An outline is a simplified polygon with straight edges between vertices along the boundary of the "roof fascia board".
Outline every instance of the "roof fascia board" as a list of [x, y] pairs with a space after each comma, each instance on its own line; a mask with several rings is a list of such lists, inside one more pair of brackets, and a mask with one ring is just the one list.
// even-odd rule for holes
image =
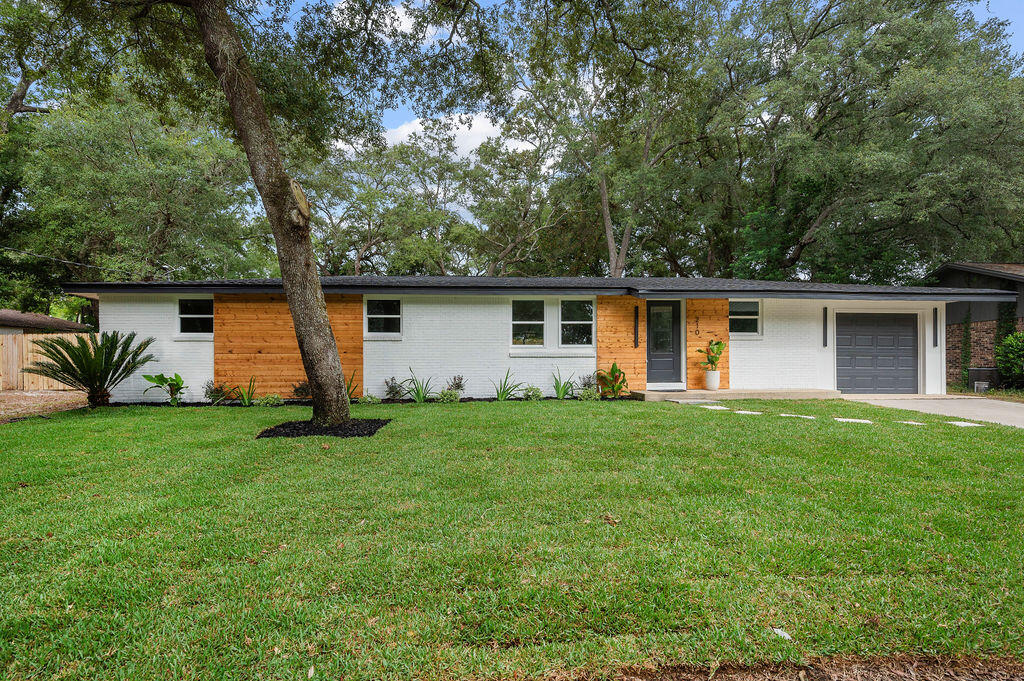
[[1008, 302], [1015, 301], [1018, 297], [1013, 293], [996, 293], [986, 292], [975, 294], [951, 294], [875, 293], [827, 292], [780, 292], [753, 290], [725, 290], [721, 291], [679, 291], [675, 292], [657, 291], [638, 291], [636, 296], [644, 299], [713, 298], [781, 298], [835, 300], [917, 300], [954, 302], [971, 301], [993, 301]]

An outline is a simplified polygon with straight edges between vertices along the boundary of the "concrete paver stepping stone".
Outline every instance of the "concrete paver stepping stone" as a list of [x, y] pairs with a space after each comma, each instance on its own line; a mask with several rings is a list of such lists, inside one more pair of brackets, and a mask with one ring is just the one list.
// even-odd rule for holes
[[948, 424], [953, 425], [959, 427], [982, 427], [983, 424], [961, 421], [949, 421]]
[[865, 419], [845, 418], [835, 417], [834, 420], [839, 422], [850, 423], [873, 424], [873, 421]]
[[779, 416], [785, 417], [789, 417], [813, 420], [817, 418], [815, 416], [805, 415], [793, 414], [783, 413]]
[[740, 410], [736, 410], [732, 413], [740, 414], [753, 415], [760, 415], [764, 413], [760, 411], [758, 411]]
[[927, 425], [925, 423], [913, 421], [895, 421], [898, 423], [910, 425], [921, 426]]
[[730, 409], [724, 406], [718, 405], [696, 405], [702, 408], [712, 410], [724, 410], [728, 411]]

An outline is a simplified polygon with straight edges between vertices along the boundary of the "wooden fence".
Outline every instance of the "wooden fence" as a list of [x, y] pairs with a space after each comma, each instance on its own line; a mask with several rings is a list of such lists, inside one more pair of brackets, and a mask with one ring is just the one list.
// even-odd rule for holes
[[69, 390], [70, 388], [56, 381], [39, 375], [23, 373], [21, 369], [42, 358], [37, 354], [34, 341], [43, 338], [51, 338], [62, 337], [71, 339], [84, 334], [65, 333], [61, 334], [0, 334], [0, 390], [23, 390], [28, 391], [51, 390]]

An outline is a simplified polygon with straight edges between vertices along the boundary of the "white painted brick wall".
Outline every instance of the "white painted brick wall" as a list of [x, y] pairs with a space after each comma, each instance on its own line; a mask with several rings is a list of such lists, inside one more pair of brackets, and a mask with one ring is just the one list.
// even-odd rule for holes
[[[177, 295], [163, 294], [130, 295], [126, 294], [101, 294], [99, 308], [99, 325], [101, 331], [137, 332], [137, 338], [156, 337], [148, 351], [157, 358], [118, 386], [112, 393], [112, 401], [166, 401], [166, 393], [155, 389], [143, 394], [151, 384], [142, 378], [142, 374], [179, 373], [189, 388], [182, 398], [187, 401], [203, 400], [203, 385], [213, 378], [213, 338], [206, 340], [186, 340], [178, 334]], [[212, 296], [188, 295], [180, 297], [201, 298]]]
[[[391, 296], [402, 299], [402, 340], [374, 340], [368, 336], [364, 343], [364, 372], [368, 393], [383, 397], [386, 379], [393, 376], [401, 380], [410, 377], [410, 366], [419, 378], [433, 377], [432, 388], [441, 390], [452, 375], [461, 374], [466, 380], [466, 397], [490, 397], [495, 394], [491, 381], [499, 382], [510, 368], [515, 380], [540, 387], [547, 396], [553, 393], [551, 375], [559, 368], [563, 378], [596, 371], [596, 361], [594, 349], [559, 349], [558, 344], [558, 298], [545, 297], [545, 348], [512, 348], [511, 343], [511, 296], [458, 296]], [[366, 296], [384, 298], [389, 296]]]

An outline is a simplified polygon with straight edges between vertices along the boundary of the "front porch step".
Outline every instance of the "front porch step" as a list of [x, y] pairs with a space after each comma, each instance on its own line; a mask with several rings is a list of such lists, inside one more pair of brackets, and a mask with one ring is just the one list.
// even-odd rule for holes
[[838, 390], [816, 390], [810, 389], [788, 390], [735, 390], [729, 389], [716, 391], [700, 390], [670, 391], [632, 391], [633, 398], [643, 401], [670, 401], [683, 403], [746, 399], [785, 400], [838, 399], [842, 396]]

